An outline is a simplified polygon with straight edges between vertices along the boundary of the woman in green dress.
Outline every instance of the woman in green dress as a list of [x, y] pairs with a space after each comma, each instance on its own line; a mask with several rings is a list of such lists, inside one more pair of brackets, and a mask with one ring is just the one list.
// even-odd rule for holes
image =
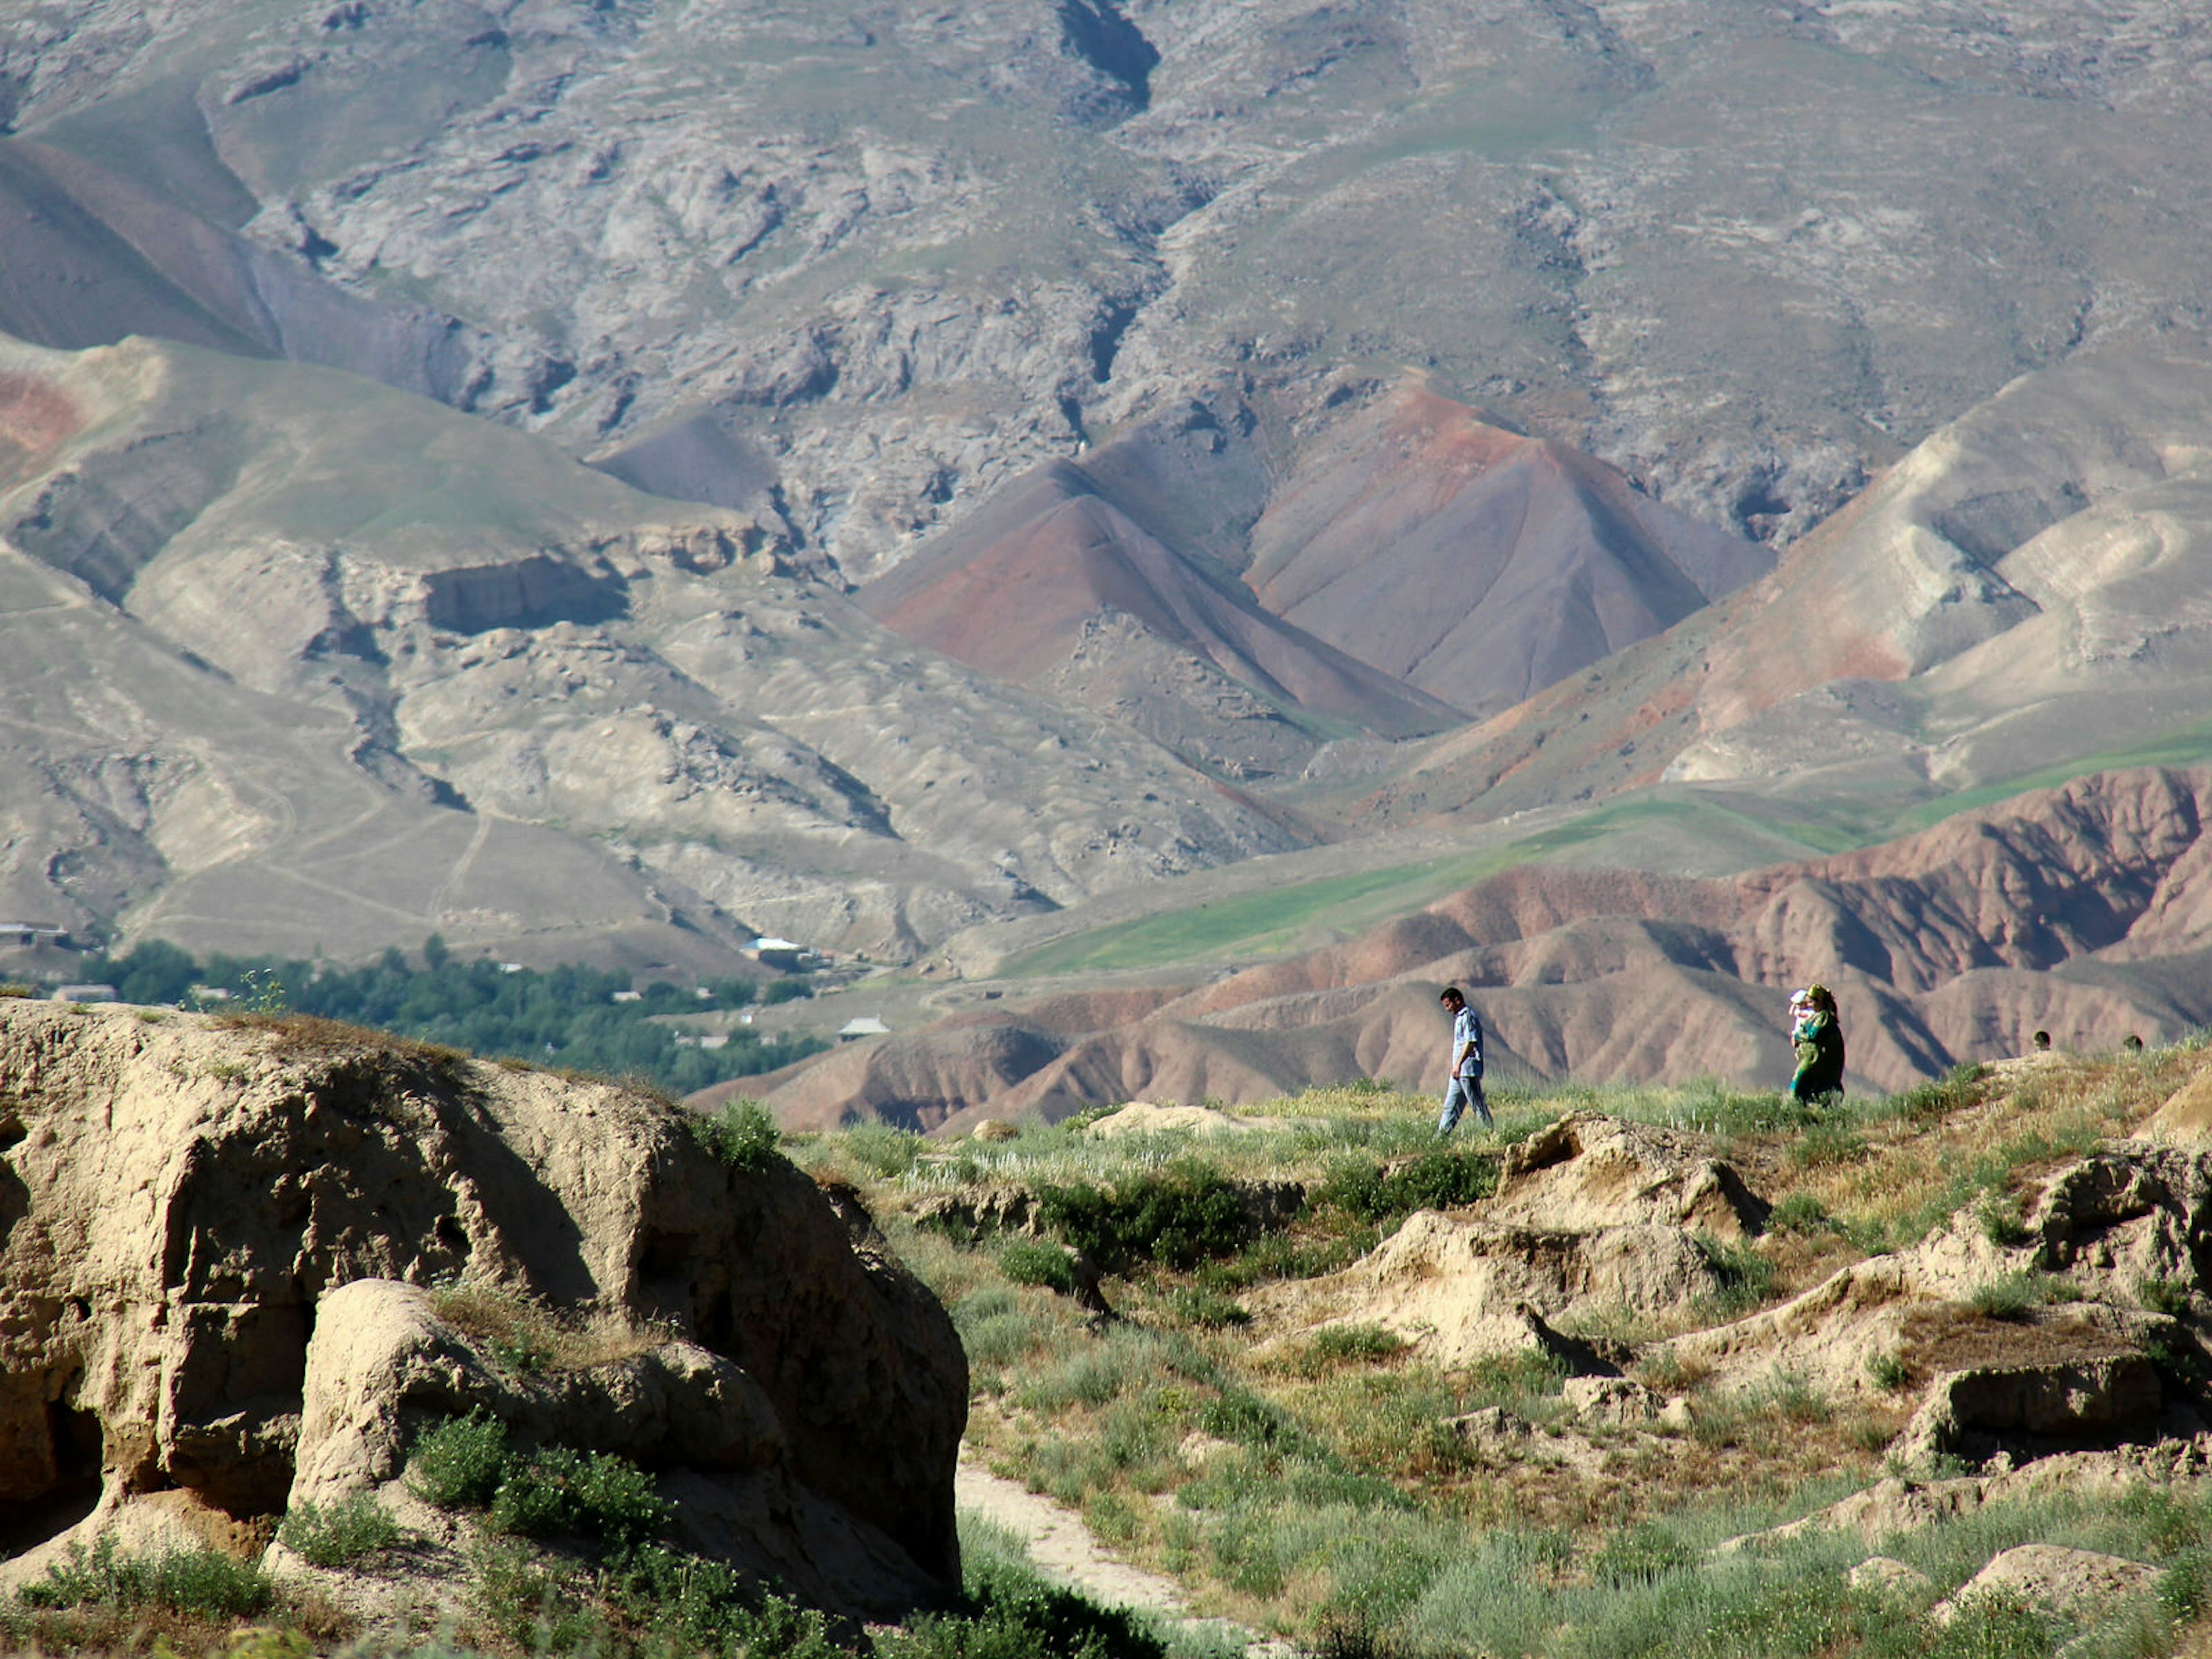
[[1789, 1091], [1796, 1100], [1809, 1104], [1841, 1093], [1845, 1061], [1844, 1044], [1834, 996], [1826, 986], [1814, 982], [1792, 1000], [1796, 1017], [1791, 1031], [1798, 1064]]

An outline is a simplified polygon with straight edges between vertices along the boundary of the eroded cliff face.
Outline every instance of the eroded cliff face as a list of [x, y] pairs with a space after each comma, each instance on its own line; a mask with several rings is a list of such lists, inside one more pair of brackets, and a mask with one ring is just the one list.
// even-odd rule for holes
[[[49, 1540], [15, 1564], [32, 1572], [59, 1547], [152, 1509], [217, 1528], [394, 1482], [416, 1430], [470, 1408], [490, 1411], [525, 1443], [580, 1444], [634, 1456], [688, 1510], [716, 1517], [701, 1534], [723, 1555], [833, 1607], [889, 1607], [957, 1574], [951, 1478], [967, 1405], [966, 1363], [947, 1316], [856, 1212], [848, 1219], [782, 1159], [738, 1169], [709, 1152], [676, 1109], [618, 1089], [492, 1066], [301, 1020], [255, 1024], [125, 1010], [93, 1012], [17, 1000], [0, 1002], [0, 1501], [38, 1518]], [[526, 1297], [599, 1334], [599, 1358], [534, 1376], [500, 1365], [441, 1312], [430, 1285]]]

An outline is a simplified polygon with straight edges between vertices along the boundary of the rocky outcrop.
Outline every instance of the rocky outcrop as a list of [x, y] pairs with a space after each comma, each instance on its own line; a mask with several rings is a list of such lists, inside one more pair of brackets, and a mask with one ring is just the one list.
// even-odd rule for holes
[[2136, 1596], [2148, 1596], [2155, 1589], [2163, 1573], [2158, 1566], [2105, 1553], [2045, 1544], [2025, 1544], [2001, 1552], [1954, 1595], [1932, 1609], [1929, 1618], [1939, 1626], [1949, 1624], [1978, 1599], [1991, 1598], [2024, 1603], [2039, 1610], [2069, 1614]]
[[2118, 1141], [2052, 1174], [2025, 1195], [2024, 1222], [2016, 1235], [1966, 1211], [1913, 1249], [1859, 1261], [1773, 1308], [1668, 1343], [1668, 1357], [1728, 1388], [1752, 1389], [1780, 1372], [1828, 1399], [1875, 1402], [1901, 1389], [1915, 1409], [1892, 1448], [1899, 1464], [1923, 1471], [1960, 1460], [1988, 1466], [2171, 1442], [2185, 1445], [2205, 1429], [2203, 1279], [2197, 1244], [2212, 1217], [2212, 1154]]
[[1508, 1148], [1501, 1162], [1499, 1191], [1483, 1207], [1486, 1220], [1578, 1232], [1632, 1225], [1671, 1226], [1709, 1232], [1719, 1237], [1741, 1239], [1762, 1231], [1769, 1206], [1748, 1189], [1733, 1167], [1711, 1156], [1711, 1146], [1699, 1137], [1595, 1112], [1575, 1112]]
[[[1759, 1231], [1766, 1206], [1695, 1137], [1592, 1113], [1574, 1114], [1506, 1151], [1497, 1194], [1460, 1212], [1419, 1212], [1358, 1265], [1316, 1289], [1284, 1292], [1308, 1324], [1378, 1324], [1397, 1334], [1436, 1364], [1458, 1368], [1528, 1352], [1556, 1356], [1577, 1370], [1614, 1370], [1592, 1346], [1562, 1332], [1583, 1324], [1677, 1318], [1729, 1288], [1730, 1275], [1707, 1238], [1747, 1238]], [[1657, 1414], [1659, 1403], [1633, 1384], [1615, 1382], [1577, 1399], [1577, 1410], [1596, 1422]]]
[[2010, 1445], [2118, 1439], [2156, 1433], [2166, 1402], [2157, 1370], [2148, 1356], [2138, 1351], [2014, 1364], [1994, 1363], [1942, 1374], [1929, 1388], [1899, 1443], [1899, 1455], [1910, 1467], [1931, 1467], [1946, 1455], [1975, 1460]]
[[[654, 1471], [680, 1508], [716, 1512], [713, 1547], [762, 1577], [780, 1576], [824, 1604], [860, 1612], [893, 1607], [957, 1572], [951, 1483], [966, 1405], [966, 1366], [948, 1319], [856, 1212], [854, 1225], [782, 1159], [737, 1167], [711, 1154], [678, 1111], [618, 1089], [489, 1066], [305, 1021], [237, 1022], [0, 1001], [1, 1377], [0, 1498], [54, 1520], [52, 1540], [15, 1565], [31, 1573], [64, 1542], [123, 1522], [149, 1504], [242, 1521], [392, 1483], [416, 1431], [445, 1416], [480, 1408], [503, 1420], [520, 1442], [619, 1451]], [[528, 1299], [578, 1333], [577, 1350], [522, 1367], [467, 1328], [469, 1296]]]

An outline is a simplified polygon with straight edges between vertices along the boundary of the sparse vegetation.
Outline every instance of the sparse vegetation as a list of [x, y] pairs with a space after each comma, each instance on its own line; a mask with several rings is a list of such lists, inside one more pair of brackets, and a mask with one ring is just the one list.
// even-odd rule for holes
[[690, 1121], [693, 1133], [709, 1151], [735, 1169], [757, 1172], [771, 1167], [780, 1159], [781, 1133], [772, 1116], [756, 1100], [742, 1099], [726, 1103], [717, 1116], [695, 1118]]
[[1040, 1286], [1069, 1295], [1075, 1288], [1073, 1264], [1066, 1251], [1059, 1246], [1034, 1241], [1020, 1240], [1010, 1243], [999, 1253], [999, 1271], [1013, 1285]]
[[1204, 1259], [1231, 1256], [1260, 1231], [1237, 1190], [1210, 1165], [1189, 1158], [1160, 1172], [1144, 1174], [1110, 1188], [1082, 1182], [1066, 1186], [1043, 1185], [1036, 1192], [1043, 1224], [1103, 1268], [1118, 1271], [1147, 1261], [1187, 1270]]
[[[1722, 1087], [1496, 1091], [1499, 1139], [1525, 1135], [1570, 1109], [1594, 1109], [1707, 1136], [1771, 1205], [1764, 1235], [1697, 1239], [1722, 1288], [1695, 1309], [1697, 1325], [1741, 1317], [1869, 1253], [1911, 1246], [1955, 1219], [2021, 1263], [1864, 1363], [1870, 1389], [1827, 1392], [1788, 1370], [1726, 1384], [1663, 1345], [1682, 1325], [1593, 1312], [1567, 1331], [1677, 1402], [1669, 1423], [1632, 1430], [1578, 1424], [1565, 1385], [1571, 1366], [1546, 1352], [1446, 1370], [1389, 1330], [1353, 1316], [1302, 1328], [1312, 1279], [1350, 1267], [1415, 1208], [1480, 1203], [1498, 1179], [1492, 1143], [1436, 1146], [1430, 1102], [1373, 1088], [1325, 1091], [1259, 1109], [1284, 1126], [1210, 1139], [1166, 1134], [1097, 1140], [1066, 1123], [991, 1146], [899, 1148], [869, 1200], [896, 1245], [948, 1297], [975, 1376], [970, 1436], [997, 1468], [1078, 1508], [1115, 1549], [1180, 1577], [1207, 1606], [1296, 1634], [1317, 1652], [1431, 1659], [1473, 1652], [1878, 1659], [2053, 1652], [2167, 1654], [2212, 1594], [2212, 1513], [2191, 1499], [2154, 1527], [2088, 1504], [2007, 1504], [1890, 1546], [1933, 1583], [1916, 1599], [1849, 1586], [1847, 1571], [1869, 1550], [1856, 1535], [1811, 1532], [1767, 1549], [1715, 1557], [1716, 1542], [1797, 1517], [1880, 1479], [1929, 1360], [2008, 1342], [2033, 1319], [2084, 1340], [2051, 1303], [2070, 1290], [2027, 1266], [2029, 1201], [2042, 1177], [2154, 1109], [2196, 1062], [2154, 1054], [2124, 1066], [2072, 1060], [2039, 1068], [2027, 1097], [1970, 1067], [1898, 1097], [1857, 1097], [1813, 1115], [1778, 1095]], [[1990, 1598], [1936, 1632], [1917, 1614], [2014, 1541], [2065, 1540], [2161, 1564], [2171, 1616], [2095, 1628]], [[1055, 1241], [1102, 1249], [1109, 1298], [1131, 1318], [1094, 1334], [1032, 1243], [927, 1235], [900, 1219], [904, 1205], [963, 1185], [1054, 1194], [1046, 1223]], [[796, 1152], [817, 1167], [865, 1170], [869, 1155], [831, 1135]], [[2136, 1289], [2145, 1308], [2185, 1317], [2189, 1298], [2154, 1282]], [[1259, 1213], [1254, 1194], [1288, 1183], [1304, 1201]], [[1579, 1468], [1548, 1448], [1578, 1441], [1596, 1461]]]
[[302, 1503], [289, 1511], [277, 1530], [279, 1540], [313, 1565], [333, 1569], [349, 1565], [398, 1541], [399, 1527], [373, 1496], [359, 1492], [325, 1509], [311, 1503]]
[[[1577, 1418], [1571, 1360], [1541, 1349], [1446, 1370], [1395, 1328], [1356, 1316], [1302, 1324], [1317, 1277], [1349, 1266], [1416, 1207], [1469, 1205], [1495, 1189], [1496, 1153], [1429, 1140], [1429, 1103], [1374, 1089], [1325, 1091], [1278, 1109], [1285, 1127], [1205, 1142], [1173, 1135], [1097, 1141], [1065, 1125], [951, 1150], [889, 1128], [805, 1138], [783, 1149], [766, 1114], [741, 1102], [697, 1131], [719, 1154], [754, 1167], [784, 1154], [858, 1184], [895, 1246], [944, 1296], [972, 1368], [970, 1437], [991, 1463], [1074, 1507], [1116, 1551], [1181, 1577], [1203, 1607], [1291, 1634], [1314, 1653], [1435, 1659], [1474, 1652], [1662, 1659], [1975, 1659], [2055, 1653], [2160, 1659], [2212, 1617], [2212, 1501], [2191, 1489], [1998, 1503], [1883, 1545], [1929, 1581], [1911, 1595], [1851, 1587], [1846, 1574], [1871, 1548], [1854, 1532], [1811, 1532], [1720, 1555], [1717, 1543], [1803, 1516], [1879, 1479], [1917, 1385], [1957, 1355], [2002, 1351], [2032, 1330], [2087, 1340], [2057, 1303], [2077, 1291], [2032, 1266], [2027, 1230], [2037, 1179], [2171, 1092], [2157, 1055], [2124, 1067], [2050, 1066], [2026, 1104], [1974, 1076], [1899, 1098], [1853, 1100], [1809, 1124], [1778, 1097], [1717, 1088], [1500, 1094], [1501, 1134], [1524, 1134], [1568, 1108], [1591, 1106], [1713, 1136], [1772, 1206], [1763, 1237], [1693, 1236], [1722, 1287], [1694, 1310], [1698, 1324], [1740, 1316], [1859, 1256], [1955, 1224], [2019, 1266], [1930, 1310], [1863, 1363], [1868, 1389], [1823, 1389], [1785, 1370], [1751, 1381], [1682, 1359], [1668, 1342], [1682, 1325], [1599, 1310], [1565, 1333], [1674, 1401], [1666, 1422], [1619, 1427]], [[850, 1650], [850, 1633], [669, 1542], [651, 1477], [623, 1460], [556, 1446], [522, 1453], [481, 1413], [435, 1425], [416, 1439], [406, 1477], [419, 1495], [471, 1518], [475, 1601], [491, 1646], [560, 1654], [826, 1659]], [[1190, 1639], [1041, 1583], [1007, 1541], [967, 1525], [968, 1582], [960, 1597], [871, 1638], [881, 1659], [1194, 1654]], [[2085, 1620], [1989, 1597], [1938, 1630], [1919, 1615], [2015, 1542], [2063, 1542], [2154, 1563], [2162, 1573], [2155, 1599]], [[638, 1334], [571, 1327], [508, 1288], [465, 1281], [436, 1289], [440, 1313], [512, 1370], [554, 1372]], [[906, 1207], [960, 1182], [1031, 1194], [1048, 1237], [947, 1237], [915, 1227]], [[390, 1544], [388, 1516], [336, 1509], [287, 1517], [284, 1540], [312, 1559], [360, 1559]], [[1096, 1327], [1073, 1301], [1076, 1248], [1093, 1255], [1122, 1321]], [[2143, 1309], [2186, 1322], [2193, 1298], [2178, 1277], [2131, 1286]], [[76, 1563], [64, 1595], [145, 1576]], [[27, 1596], [15, 1620], [59, 1614]]]
[[100, 1607], [125, 1611], [159, 1609], [211, 1619], [232, 1619], [259, 1613], [275, 1600], [272, 1584], [257, 1568], [214, 1549], [171, 1550], [148, 1555], [125, 1554], [112, 1534], [106, 1534], [89, 1549], [72, 1546], [65, 1559], [49, 1567], [46, 1576], [21, 1588], [17, 1600], [31, 1608], [56, 1609]]
[[490, 1504], [507, 1468], [506, 1426], [481, 1411], [472, 1411], [465, 1417], [449, 1419], [421, 1431], [411, 1448], [407, 1477], [411, 1489], [426, 1501], [442, 1509], [480, 1509]]

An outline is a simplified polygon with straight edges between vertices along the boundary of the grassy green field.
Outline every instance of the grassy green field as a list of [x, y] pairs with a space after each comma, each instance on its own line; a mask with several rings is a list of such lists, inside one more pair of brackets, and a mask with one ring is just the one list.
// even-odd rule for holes
[[1012, 958], [998, 970], [1002, 976], [1018, 977], [1165, 966], [1217, 955], [1263, 956], [1289, 951], [1316, 928], [1350, 930], [1372, 926], [1526, 860], [1509, 849], [1319, 878], [1279, 889], [1237, 896], [1073, 935]]
[[1902, 835], [1924, 829], [1959, 813], [1997, 803], [2031, 791], [2060, 787], [2081, 778], [2105, 772], [2155, 766], [2193, 766], [2212, 762], [2212, 722], [2204, 722], [2124, 747], [2070, 760], [1916, 805], [1899, 814], [1893, 822], [1892, 833]]
[[[1009, 958], [998, 970], [1010, 979], [1169, 967], [1212, 957], [1252, 960], [1312, 947], [1327, 934], [1355, 933], [1431, 903], [1450, 892], [1522, 865], [1575, 855], [1575, 861], [1643, 865], [1655, 843], [1697, 844], [1717, 864], [1744, 868], [1856, 850], [1928, 829], [1951, 817], [2104, 772], [2151, 766], [2190, 766], [2212, 762], [2212, 721], [2128, 746], [2078, 757], [1894, 811], [1872, 805], [1770, 803], [1686, 789], [1646, 790], [1486, 851], [1309, 880], [1112, 924], [1064, 937]], [[1620, 843], [1619, 857], [1607, 859], [1605, 842]]]
[[1073, 934], [1012, 957], [998, 971], [1013, 978], [1162, 967], [1215, 957], [1262, 957], [1307, 946], [1323, 933], [1352, 933], [1416, 909], [1488, 877], [1616, 836], [1647, 834], [1656, 828], [1749, 848], [1748, 864], [1841, 850], [1856, 843], [1830, 824], [1766, 817], [1703, 797], [1648, 795], [1608, 805], [1500, 848], [1302, 882], [1273, 890], [1243, 894]]

